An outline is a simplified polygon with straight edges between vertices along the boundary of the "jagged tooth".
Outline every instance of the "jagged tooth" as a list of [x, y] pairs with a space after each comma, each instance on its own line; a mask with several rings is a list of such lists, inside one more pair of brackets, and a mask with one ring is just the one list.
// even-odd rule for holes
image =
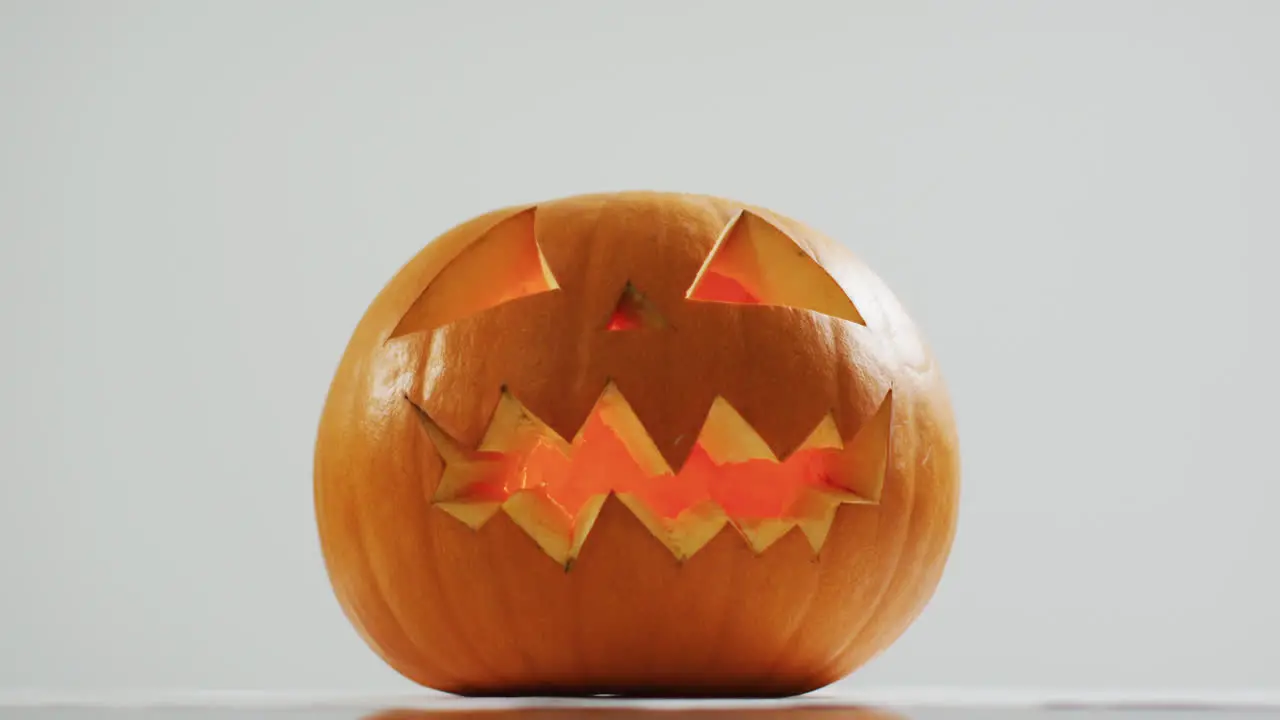
[[[670, 475], [674, 472], [633, 409], [611, 380], [606, 384], [591, 414], [597, 415], [625, 446], [632, 457], [649, 476]], [[581, 430], [575, 440], [576, 445], [581, 435]]]
[[823, 512], [822, 516], [809, 519], [798, 520], [797, 524], [805, 535], [815, 554], [820, 552], [829, 534], [834, 521], [837, 507], [833, 504]]
[[807, 438], [795, 450], [843, 449], [844, 445], [832, 414], [828, 413], [818, 423]]
[[805, 535], [816, 555], [824, 544], [832, 526], [837, 508], [841, 502], [838, 493], [828, 492], [814, 488], [803, 493], [792, 508], [792, 512], [797, 518], [796, 523]]
[[446, 502], [465, 499], [467, 489], [483, 484], [488, 481], [501, 479], [502, 465], [500, 460], [470, 459], [462, 459], [452, 461], [446, 460], [441, 478], [431, 499], [436, 502]]
[[699, 436], [698, 441], [716, 464], [737, 463], [757, 459], [765, 459], [777, 462], [778, 458], [768, 444], [731, 404], [721, 396], [717, 396], [713, 401]]
[[870, 502], [879, 502], [887, 469], [892, 423], [892, 391], [890, 390], [873, 416], [864, 421], [857, 433], [845, 446], [832, 473], [834, 481], [841, 487]]
[[618, 493], [617, 497], [648, 530], [657, 539], [680, 561], [687, 560], [714, 538], [728, 521], [723, 509], [711, 502], [701, 503], [684, 511], [675, 520], [665, 520], [648, 508], [642, 500], [628, 493]]
[[564, 565], [570, 560], [573, 533], [571, 532], [570, 523], [563, 510], [546, 496], [545, 492], [536, 489], [516, 491], [502, 503], [501, 510], [507, 514], [513, 522], [535, 541], [543, 551], [559, 564]]
[[648, 529], [650, 533], [667, 547], [675, 555], [677, 551], [670, 537], [668, 527], [658, 515], [648, 508], [644, 502], [632, 494], [628, 493], [617, 493], [615, 497]]
[[791, 519], [769, 518], [765, 519], [735, 519], [731, 521], [756, 554], [762, 553], [796, 526], [797, 522]]
[[579, 510], [573, 524], [572, 544], [569, 552], [571, 560], [577, 557], [592, 529], [609, 495], [605, 493], [588, 498]]
[[502, 503], [496, 501], [476, 502], [472, 501], [450, 502], [435, 502], [435, 506], [462, 522], [472, 529], [477, 530], [489, 521], [501, 508]]
[[[501, 470], [499, 459], [480, 457], [465, 450], [424, 411], [417, 404], [410, 401], [426, 434], [444, 462], [441, 476], [431, 500], [437, 503], [447, 503], [458, 499], [469, 488], [495, 477]], [[457, 516], [455, 512], [445, 510]]]
[[540, 442], [549, 444], [567, 454], [570, 445], [544, 422], [530, 411], [508, 391], [504, 389], [478, 450], [484, 451], [508, 453], [527, 449]]
[[465, 461], [467, 454], [465, 450], [426, 413], [418, 404], [414, 402], [406, 394], [405, 399], [413, 409], [419, 420], [421, 425], [443, 460], [447, 464]]
[[699, 551], [717, 535], [729, 521], [723, 509], [717, 504], [711, 501], [704, 501], [682, 512], [671, 524], [670, 534], [673, 552], [680, 561], [687, 560]]

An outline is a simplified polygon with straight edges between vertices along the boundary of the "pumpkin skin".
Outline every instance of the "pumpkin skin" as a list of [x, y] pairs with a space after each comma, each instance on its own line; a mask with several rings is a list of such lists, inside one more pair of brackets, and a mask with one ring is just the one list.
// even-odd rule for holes
[[[884, 284], [846, 249], [801, 223], [761, 208], [710, 196], [630, 192], [581, 196], [494, 211], [465, 222], [428, 244], [379, 292], [352, 335], [328, 392], [315, 449], [314, 495], [321, 546], [336, 597], [361, 636], [389, 665], [418, 684], [463, 695], [783, 696], [807, 692], [842, 678], [890, 645], [921, 612], [941, 578], [956, 528], [959, 486], [958, 438], [941, 373], [914, 324]], [[826, 419], [847, 451], [849, 501], [831, 507], [825, 530], [790, 522], [778, 533], [722, 516], [694, 545], [682, 546], [634, 496], [601, 490], [578, 537], [564, 542], [537, 528], [540, 516], [505, 509], [469, 524], [439, 501], [454, 452], [475, 453], [493, 438], [503, 403], [515, 398], [549, 435], [575, 439], [613, 390], [639, 422], [651, 462], [679, 472], [701, 448], [711, 409], [723, 399], [750, 428], [756, 455], [784, 461], [805, 451]], [[758, 283], [772, 294], [754, 303], [697, 300], [699, 281], [716, 276], [719, 258]], [[875, 425], [882, 420], [886, 435], [877, 461]], [[789, 250], [769, 257], [755, 237]], [[727, 441], [730, 454], [751, 444], [735, 435]], [[774, 264], [748, 268], [755, 256], [775, 258]]]

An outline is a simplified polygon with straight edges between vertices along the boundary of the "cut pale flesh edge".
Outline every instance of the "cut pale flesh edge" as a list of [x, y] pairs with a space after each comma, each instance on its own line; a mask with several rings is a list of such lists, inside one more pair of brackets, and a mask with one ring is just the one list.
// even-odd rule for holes
[[497, 223], [453, 258], [429, 284], [401, 319], [391, 337], [437, 328], [513, 300], [559, 289], [559, 285], [536, 242], [534, 231], [535, 221], [533, 209], [528, 209]]
[[879, 501], [888, 449], [891, 396], [886, 396], [879, 411], [865, 421], [850, 442], [842, 442], [832, 417], [826, 415], [798, 448], [781, 462], [750, 424], [722, 398], [717, 399], [687, 460], [676, 472], [669, 467], [623, 396], [610, 384], [571, 443], [565, 441], [510, 395], [504, 395], [477, 450], [464, 450], [419, 410], [421, 419], [444, 462], [444, 471], [430, 499], [436, 507], [476, 530], [499, 512], [504, 512], [554, 560], [567, 566], [582, 548], [606, 498], [613, 493], [679, 561], [694, 555], [728, 523], [757, 554], [794, 529], [799, 527], [816, 554], [825, 542], [839, 504], [874, 504]]
[[[809, 310], [859, 324], [866, 324], [851, 298], [814, 257], [781, 228], [760, 215], [744, 210], [734, 216], [720, 235], [685, 295], [690, 301], [775, 306]], [[530, 208], [497, 222], [444, 266], [405, 313], [391, 333], [392, 337], [430, 330], [522, 298], [558, 290], [559, 285], [535, 236], [535, 208]], [[655, 306], [628, 282], [604, 327], [611, 331], [665, 328], [667, 323]]]
[[743, 304], [763, 304], [806, 309], [865, 325], [864, 320], [850, 298], [834, 279], [782, 229], [760, 216], [744, 210], [736, 216], [724, 230], [686, 294], [689, 300]]

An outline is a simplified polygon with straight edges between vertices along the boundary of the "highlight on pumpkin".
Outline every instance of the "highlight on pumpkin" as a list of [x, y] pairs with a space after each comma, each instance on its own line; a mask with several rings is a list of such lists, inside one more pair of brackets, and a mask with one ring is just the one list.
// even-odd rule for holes
[[762, 552], [795, 527], [801, 530], [816, 553], [821, 549], [840, 503], [874, 504], [879, 501], [888, 452], [891, 400], [889, 395], [849, 442], [842, 442], [831, 415], [823, 418], [804, 443], [783, 460], [778, 459], [755, 430], [724, 399], [717, 399], [685, 464], [673, 472], [620, 392], [610, 383], [574, 439], [568, 443], [509, 394], [505, 393], [479, 446], [471, 452], [462, 448], [419, 408], [420, 420], [444, 461], [443, 475], [431, 500], [440, 509], [473, 528], [479, 528], [502, 510], [557, 562], [567, 563], [578, 554], [607, 496], [612, 493], [679, 559], [688, 558], [713, 538], [727, 524], [732, 525], [755, 552]]
[[721, 234], [686, 294], [687, 298], [694, 301], [740, 304], [758, 304], [806, 309], [865, 325], [865, 321], [843, 289], [811, 256], [780, 228], [756, 214], [745, 210], [735, 216]]
[[459, 253], [432, 280], [398, 323], [391, 337], [433, 329], [520, 298], [556, 290], [560, 288], [534, 236], [535, 211], [530, 208], [500, 221]]

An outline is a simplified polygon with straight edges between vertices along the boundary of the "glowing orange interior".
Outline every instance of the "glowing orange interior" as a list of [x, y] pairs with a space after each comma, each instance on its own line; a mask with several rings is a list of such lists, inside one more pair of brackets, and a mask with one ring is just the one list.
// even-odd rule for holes
[[607, 330], [623, 330], [634, 329], [642, 326], [642, 324], [635, 314], [620, 308], [614, 312], [606, 326]]
[[690, 297], [697, 300], [746, 304], [756, 304], [761, 303], [758, 295], [750, 290], [739, 280], [714, 271], [708, 271], [701, 279]]
[[747, 519], [791, 518], [806, 514], [802, 503], [806, 489], [843, 490], [831, 478], [831, 466], [840, 451], [831, 449], [800, 449], [782, 462], [765, 459], [717, 464], [699, 443], [678, 473], [650, 477], [636, 461], [616, 433], [596, 414], [587, 421], [570, 454], [540, 440], [531, 447], [510, 453], [482, 452], [475, 456], [487, 469], [456, 496], [460, 501], [503, 501], [520, 490], [540, 489], [561, 513], [569, 527], [590, 498], [612, 492], [630, 494], [643, 502], [656, 516], [673, 520], [684, 511], [708, 500], [718, 503], [732, 517]]

